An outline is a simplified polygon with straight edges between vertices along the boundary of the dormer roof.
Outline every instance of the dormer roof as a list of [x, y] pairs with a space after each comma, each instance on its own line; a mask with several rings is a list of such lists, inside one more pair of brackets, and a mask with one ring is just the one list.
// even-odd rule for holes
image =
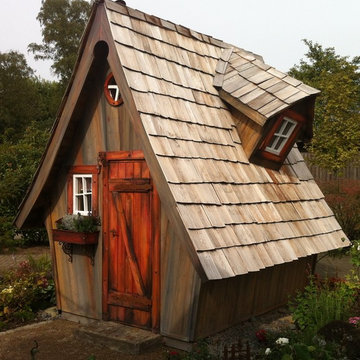
[[221, 98], [261, 126], [265, 124], [267, 120], [300, 101], [320, 93], [320, 91], [307, 85], [300, 81], [264, 63], [262, 59], [242, 49], [236, 48], [229, 48], [224, 50], [217, 64], [213, 84], [219, 90], [219, 94]]

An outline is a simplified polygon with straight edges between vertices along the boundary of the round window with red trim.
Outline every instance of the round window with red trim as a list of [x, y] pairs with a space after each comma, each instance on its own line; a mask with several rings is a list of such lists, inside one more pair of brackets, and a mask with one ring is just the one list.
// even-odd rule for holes
[[114, 78], [113, 73], [110, 73], [107, 77], [105, 81], [104, 88], [104, 93], [107, 100], [110, 105], [114, 106], [118, 106], [122, 104], [123, 102], [119, 88]]

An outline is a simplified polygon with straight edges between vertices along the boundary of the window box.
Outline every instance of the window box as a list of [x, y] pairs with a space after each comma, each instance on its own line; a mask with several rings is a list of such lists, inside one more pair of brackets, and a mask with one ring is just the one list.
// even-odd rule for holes
[[99, 231], [93, 232], [79, 232], [68, 230], [57, 229], [53, 229], [52, 232], [53, 236], [53, 240], [58, 242], [74, 244], [81, 245], [93, 245], [98, 243], [98, 239]]
[[87, 256], [90, 258], [92, 266], [94, 265], [95, 253], [95, 249], [98, 242], [99, 231], [97, 227], [101, 224], [99, 218], [92, 216], [87, 216], [69, 214], [56, 221], [57, 229], [52, 229], [53, 241], [57, 241], [62, 247], [63, 252], [68, 256], [68, 261], [72, 263], [74, 245], [89, 245], [85, 248]]
[[82, 245], [91, 244], [97, 244], [98, 240], [98, 233], [99, 235], [98, 227], [100, 224], [100, 219], [94, 216], [83, 216], [79, 214], [77, 215], [72, 214], [68, 214], [56, 221], [57, 229], [52, 229], [53, 235], [53, 240], [65, 243], [69, 243]]

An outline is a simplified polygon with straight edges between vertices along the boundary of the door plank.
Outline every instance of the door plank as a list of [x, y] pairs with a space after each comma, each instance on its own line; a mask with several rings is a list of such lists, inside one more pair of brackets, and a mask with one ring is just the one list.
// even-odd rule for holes
[[152, 302], [151, 299], [147, 298], [148, 297], [141, 296], [134, 294], [123, 293], [119, 292], [111, 291], [109, 293], [109, 298], [108, 303], [109, 305], [113, 305], [120, 306], [128, 308], [141, 310], [146, 311], [150, 311]]
[[134, 249], [133, 244], [132, 238], [130, 230], [126, 221], [125, 213], [120, 199], [119, 193], [114, 191], [112, 194], [113, 199], [118, 216], [118, 220], [123, 241], [133, 277], [134, 283], [136, 287], [137, 292], [141, 295], [146, 295], [146, 289], [141, 275], [136, 256]]

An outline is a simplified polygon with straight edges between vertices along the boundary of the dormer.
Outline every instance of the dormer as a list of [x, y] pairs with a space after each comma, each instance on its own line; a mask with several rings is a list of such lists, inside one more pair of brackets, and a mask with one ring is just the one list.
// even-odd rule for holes
[[220, 97], [231, 106], [232, 111], [238, 120], [237, 129], [244, 149], [250, 161], [274, 169], [279, 169], [297, 139], [308, 140], [312, 137], [312, 127], [315, 99], [318, 91], [264, 63], [260, 57], [244, 50], [235, 48], [225, 49], [217, 65], [213, 85], [218, 89]]

